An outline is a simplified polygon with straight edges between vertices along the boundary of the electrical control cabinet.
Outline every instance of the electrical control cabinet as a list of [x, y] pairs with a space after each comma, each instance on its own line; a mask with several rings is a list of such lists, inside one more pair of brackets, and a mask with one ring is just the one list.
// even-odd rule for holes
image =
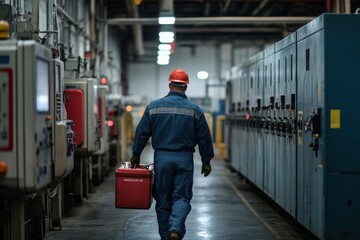
[[263, 123], [264, 133], [263, 137], [264, 139], [264, 184], [263, 191], [267, 194], [273, 199], [275, 198], [275, 170], [276, 152], [276, 148], [275, 141], [273, 141], [275, 135], [273, 131], [273, 124], [275, 120], [274, 113], [275, 86], [274, 80], [275, 78], [275, 45], [273, 45], [264, 50], [264, 84], [263, 82], [264, 89], [264, 103], [263, 110], [264, 125]]
[[296, 33], [293, 33], [275, 44], [275, 65], [277, 69], [275, 77], [275, 83], [276, 87], [275, 92], [275, 107], [274, 112], [276, 120], [276, 136], [275, 134], [276, 148], [275, 174], [276, 202], [288, 212], [295, 217], [296, 205], [296, 135], [293, 129], [296, 119], [295, 103], [296, 89], [296, 67], [295, 63], [296, 59]]
[[226, 115], [224, 129], [224, 140], [225, 146], [229, 146], [226, 149], [226, 156], [225, 161], [229, 161], [231, 159], [232, 153], [232, 148], [231, 142], [233, 126], [232, 121], [233, 123], [232, 108], [232, 101], [233, 103], [232, 96], [232, 92], [231, 71], [227, 71], [225, 75], [226, 89], [226, 95], [227, 97], [225, 103], [225, 113]]
[[[249, 136], [244, 134], [248, 129], [249, 127], [247, 123], [247, 119], [249, 108], [248, 78], [249, 74], [247, 68], [242, 68], [245, 66], [249, 66], [247, 62], [243, 64], [243, 66], [238, 68], [235, 78], [237, 85], [236, 90], [241, 93], [238, 94], [237, 101], [238, 105], [240, 103], [241, 107], [238, 108], [237, 117], [238, 121], [237, 128], [238, 129], [235, 142], [237, 142], [239, 147], [238, 153], [240, 157], [237, 158], [238, 163], [237, 164], [237, 169], [243, 173], [246, 177], [248, 174], [248, 163], [247, 159], [248, 159], [249, 148], [247, 147], [247, 143]], [[241, 161], [241, 159], [246, 159], [246, 161]], [[243, 138], [239, 136], [244, 136]]]
[[264, 157], [263, 153], [264, 143], [263, 139], [264, 131], [262, 128], [263, 124], [263, 115], [264, 113], [262, 108], [264, 101], [263, 81], [263, 77], [264, 71], [263, 72], [264, 64], [264, 54], [265, 53], [261, 52], [256, 55], [256, 61], [253, 68], [254, 74], [254, 84], [253, 82], [254, 93], [252, 109], [252, 119], [251, 123], [254, 134], [255, 152], [255, 156], [253, 166], [254, 171], [253, 172], [253, 180], [256, 185], [261, 189], [263, 189], [263, 185], [264, 179], [263, 180]]
[[358, 121], [359, 114], [357, 101], [350, 100], [358, 94], [360, 86], [358, 79], [360, 62], [360, 32], [355, 30], [360, 26], [360, 15], [340, 14], [324, 14], [297, 31], [298, 43], [297, 55], [298, 69], [298, 101], [299, 129], [302, 133], [298, 140], [298, 176], [302, 184], [298, 189], [298, 199], [303, 198], [305, 207], [298, 205], [304, 225], [322, 239], [360, 239], [360, 207], [358, 203], [360, 198], [359, 184], [360, 178], [360, 164], [359, 139], [360, 128]]
[[[229, 85], [232, 89], [228, 118], [231, 119], [229, 128], [233, 129], [234, 135], [230, 139], [231, 163], [235, 169], [265, 192], [280, 206], [306, 228], [320, 239], [360, 239], [360, 202], [360, 154], [358, 150], [360, 141], [360, 126], [358, 120], [357, 102], [353, 100], [360, 88], [358, 79], [360, 62], [360, 32], [355, 30], [360, 26], [360, 15], [342, 14], [323, 14], [306, 25], [263, 51], [263, 61], [261, 61], [261, 53], [251, 58], [243, 64], [233, 67]], [[256, 158], [263, 153], [263, 189], [258, 176], [261, 162]], [[239, 115], [236, 115], [236, 101], [240, 101]], [[263, 91], [263, 105], [261, 99], [261, 91]], [[259, 105], [262, 110], [255, 111]]]
[[50, 67], [51, 53], [49, 49], [33, 41], [16, 41], [11, 40], [0, 42], [0, 113], [0, 160], [6, 167], [6, 171], [2, 171], [0, 175], [0, 194], [4, 195], [22, 193], [32, 193], [43, 188], [49, 184], [52, 178], [51, 163], [51, 141], [50, 98]]
[[107, 96], [109, 91], [109, 87], [104, 85], [100, 85], [97, 87], [98, 93], [98, 113], [99, 123], [100, 149], [94, 153], [97, 155], [100, 155], [105, 154], [108, 150], [108, 145], [109, 147], [108, 140], [109, 132], [106, 118], [108, 110], [108, 100]]
[[51, 92], [51, 108], [53, 123], [53, 157], [55, 177], [58, 180], [62, 178], [67, 176], [73, 169], [74, 165], [74, 154], [75, 148], [73, 142], [73, 130], [72, 132], [73, 121], [67, 119], [67, 114], [65, 109], [64, 98], [63, 99], [65, 85], [64, 84], [64, 64], [61, 60], [53, 59], [51, 62], [51, 82], [50, 86]]
[[75, 149], [76, 154], [83, 154], [87, 155], [100, 149], [100, 130], [98, 116], [98, 105], [97, 80], [92, 78], [85, 78], [81, 79], [65, 79], [65, 105], [68, 119], [74, 120], [74, 142], [77, 146], [76, 151]]
[[239, 95], [236, 95], [236, 83], [235, 79], [237, 68], [237, 66], [231, 68], [228, 85], [228, 87], [229, 94], [227, 94], [228, 109], [227, 122], [228, 134], [229, 132], [228, 139], [229, 139], [228, 144], [228, 152], [229, 160], [234, 168], [237, 170], [237, 160], [236, 156], [238, 156], [237, 149], [235, 145], [234, 144], [236, 140], [237, 131], [238, 131], [236, 124], [236, 116], [237, 106], [236, 97]]
[[[324, 208], [323, 203], [323, 165], [321, 162], [323, 157], [319, 150], [314, 151], [310, 145], [313, 141], [313, 135], [307, 126], [307, 124], [311, 118], [313, 109], [320, 109], [323, 105], [323, 87], [325, 78], [324, 69], [324, 48], [319, 46], [324, 40], [324, 31], [316, 31], [304, 39], [302, 32], [307, 31], [303, 28], [298, 31], [298, 54], [297, 58], [298, 64], [298, 110], [297, 108], [299, 122], [298, 125], [298, 168], [297, 172], [298, 178], [298, 202], [297, 207], [299, 212], [298, 219], [304, 226], [316, 234], [321, 236], [323, 233], [323, 214], [318, 215], [320, 209], [322, 213]], [[318, 19], [310, 23], [306, 28], [313, 26], [317, 26]], [[321, 141], [320, 138], [315, 141]], [[311, 66], [309, 65], [311, 60]]]

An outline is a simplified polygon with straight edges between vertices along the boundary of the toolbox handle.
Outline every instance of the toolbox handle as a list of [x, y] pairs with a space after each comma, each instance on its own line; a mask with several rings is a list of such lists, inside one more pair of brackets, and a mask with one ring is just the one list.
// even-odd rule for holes
[[123, 164], [126, 166], [123, 168], [127, 169], [130, 169], [131, 167], [131, 163], [129, 162], [124, 162]]
[[[131, 165], [131, 163], [129, 162], [124, 162], [123, 164], [126, 166], [123, 168], [127, 169], [135, 169], [139, 167], [139, 165], [137, 164], [132, 168]], [[148, 169], [152, 170], [153, 168], [154, 163], [149, 163], [151, 164], [143, 165], [142, 165], [141, 169]]]
[[143, 168], [146, 169], [152, 170], [154, 165], [154, 163], [149, 163], [151, 164], [143, 165]]

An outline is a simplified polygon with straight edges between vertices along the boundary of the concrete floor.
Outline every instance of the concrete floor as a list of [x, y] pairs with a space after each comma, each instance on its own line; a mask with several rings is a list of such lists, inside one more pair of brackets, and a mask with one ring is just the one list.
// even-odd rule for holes
[[[206, 179], [200, 174], [201, 164], [199, 156], [195, 153], [195, 167], [192, 209], [186, 222], [187, 230], [184, 240], [238, 240], [242, 239], [251, 240], [258, 240], [287, 239], [292, 240], [311, 239], [296, 231], [276, 211], [271, 208], [254, 192], [254, 188], [228, 169], [223, 161], [214, 159], [212, 162], [213, 172]], [[47, 235], [46, 240], [109, 240], [159, 240], [154, 201], [150, 210], [142, 210], [120, 209], [115, 208], [115, 173], [110, 175], [84, 203], [81, 207], [76, 207], [70, 210], [62, 221], [62, 230], [52, 231]], [[141, 163], [152, 162], [152, 151], [147, 147], [142, 156]]]

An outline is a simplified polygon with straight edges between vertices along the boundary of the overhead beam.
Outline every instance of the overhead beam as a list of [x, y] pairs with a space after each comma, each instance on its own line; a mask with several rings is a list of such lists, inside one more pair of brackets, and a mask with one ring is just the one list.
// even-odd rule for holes
[[276, 28], [273, 27], [269, 28], [252, 28], [246, 27], [248, 28], [208, 28], [204, 27], [198, 28], [183, 28], [179, 27], [181, 28], [176, 28], [176, 33], [271, 33], [278, 32], [280, 33], [284, 31], [284, 29], [280, 27]]
[[[260, 25], [283, 24], [305, 24], [314, 19], [316, 17], [290, 17], [287, 16], [283, 17], [198, 17], [180, 18], [176, 18], [175, 25], [225, 25], [242, 25], [247, 24]], [[134, 25], [138, 24], [145, 25], [158, 25], [158, 18], [114, 18], [105, 20], [108, 25]]]

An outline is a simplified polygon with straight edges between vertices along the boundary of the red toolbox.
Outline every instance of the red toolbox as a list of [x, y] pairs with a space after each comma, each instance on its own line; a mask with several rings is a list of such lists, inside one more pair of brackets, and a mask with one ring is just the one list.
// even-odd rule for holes
[[152, 193], [153, 165], [141, 165], [136, 168], [129, 168], [130, 163], [126, 163], [121, 165], [116, 171], [116, 183], [115, 204], [116, 208], [148, 209], [151, 207], [152, 201]]

